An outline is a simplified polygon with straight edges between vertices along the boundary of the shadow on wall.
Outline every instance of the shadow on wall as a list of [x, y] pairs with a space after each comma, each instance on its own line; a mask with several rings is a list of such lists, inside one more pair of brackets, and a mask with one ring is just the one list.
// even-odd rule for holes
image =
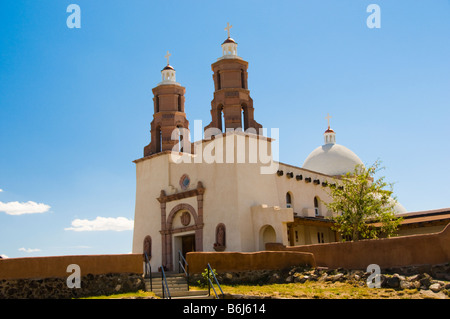
[[318, 266], [333, 268], [364, 269], [371, 264], [378, 264], [381, 268], [398, 267], [417, 265], [431, 265], [445, 263], [450, 261], [450, 224], [448, 224], [443, 231], [436, 233], [405, 236], [399, 237], [367, 240], [363, 240], [356, 242], [346, 242], [332, 243], [298, 246], [286, 246], [276, 243], [270, 243], [266, 244], [266, 250], [275, 251], [307, 252], [312, 253]]

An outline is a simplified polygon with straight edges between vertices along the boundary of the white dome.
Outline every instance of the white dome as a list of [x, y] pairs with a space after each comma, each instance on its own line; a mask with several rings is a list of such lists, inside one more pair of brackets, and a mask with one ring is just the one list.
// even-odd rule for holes
[[333, 176], [336, 175], [344, 175], [349, 172], [353, 172], [356, 165], [363, 165], [363, 163], [356, 154], [347, 148], [338, 144], [330, 143], [321, 146], [312, 151], [306, 159], [303, 165], [303, 168], [314, 171]]
[[394, 212], [397, 216], [398, 215], [404, 214], [408, 212], [404, 206], [397, 201], [394, 207]]

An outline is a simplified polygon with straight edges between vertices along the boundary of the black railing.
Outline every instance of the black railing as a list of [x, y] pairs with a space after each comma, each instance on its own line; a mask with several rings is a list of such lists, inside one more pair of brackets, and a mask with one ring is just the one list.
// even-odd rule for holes
[[208, 281], [208, 294], [210, 297], [210, 288], [212, 287], [213, 290], [217, 300], [219, 297], [215, 289], [212, 280], [211, 282], [211, 278], [210, 274], [212, 274], [212, 276], [216, 283], [221, 293], [223, 299], [223, 292], [219, 282], [216, 277], [209, 263], [208, 263], [207, 267], [208, 271], [207, 277]]
[[151, 265], [148, 256], [146, 252], [144, 252], [145, 257], [144, 270], [144, 278], [149, 278], [150, 280], [150, 291], [153, 291], [152, 286], [152, 276]]
[[168, 299], [171, 299], [171, 297], [167, 282], [164, 270], [164, 266], [162, 264], [161, 269], [162, 277], [161, 275], [162, 281], [162, 289], [163, 299], [166, 299], [166, 293]]
[[[182, 269], [186, 277], [187, 283], [187, 289], [189, 292], [189, 277], [188, 264], [184, 257], [183, 256], [180, 250], [179, 253], [179, 273], [181, 273], [181, 269]], [[183, 264], [184, 261], [184, 266]]]

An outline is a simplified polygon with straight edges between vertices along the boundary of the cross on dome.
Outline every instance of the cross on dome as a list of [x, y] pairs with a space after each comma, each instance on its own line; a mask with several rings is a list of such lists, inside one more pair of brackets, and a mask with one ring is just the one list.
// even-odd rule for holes
[[326, 114], [328, 115], [324, 118], [327, 119], [328, 123], [328, 129], [330, 129], [330, 119], [332, 118], [329, 114], [329, 113]]
[[228, 23], [230, 22], [227, 22], [227, 27], [223, 30], [226, 30], [228, 34], [228, 38], [222, 43], [222, 57], [219, 59], [227, 58], [231, 58], [236, 59], [236, 58], [240, 59], [237, 55], [237, 43], [230, 36], [230, 30], [233, 26]]
[[167, 60], [167, 66], [165, 66], [161, 72], [162, 76], [162, 82], [159, 84], [177, 84], [176, 81], [175, 70], [169, 63], [169, 59], [171, 55], [168, 50], [165, 56], [164, 56]]
[[336, 135], [334, 131], [330, 127], [330, 119], [332, 118], [327, 112], [327, 116], [325, 118], [328, 122], [328, 128], [325, 132], [324, 134], [325, 144], [335, 144], [336, 142]]
[[167, 59], [167, 65], [169, 65], [169, 59], [171, 55], [168, 50], [167, 53], [164, 57]]
[[227, 27], [223, 30], [226, 30], [228, 34], [228, 38], [230, 38], [230, 30], [233, 26], [228, 23], [230, 22], [227, 22]]

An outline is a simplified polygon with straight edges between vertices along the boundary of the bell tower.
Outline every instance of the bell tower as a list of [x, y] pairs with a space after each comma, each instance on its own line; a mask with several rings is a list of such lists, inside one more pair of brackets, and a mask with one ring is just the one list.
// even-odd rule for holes
[[[181, 151], [190, 152], [190, 147], [183, 147], [187, 143], [181, 139], [188, 138], [187, 134], [180, 133], [184, 129], [185, 133], [189, 128], [189, 123], [186, 118], [185, 107], [185, 88], [176, 82], [176, 74], [175, 70], [169, 63], [169, 59], [171, 55], [168, 51], [166, 55], [167, 64], [161, 72], [162, 80], [156, 87], [152, 89], [154, 96], [153, 100], [154, 104], [154, 112], [153, 119], [151, 123], [151, 143], [144, 148], [144, 156], [148, 156], [154, 154], [164, 151]], [[178, 143], [178, 148], [174, 148]]]
[[330, 128], [330, 121], [331, 117], [328, 113], [326, 118], [328, 122], [328, 128], [324, 133], [324, 145], [329, 144], [336, 144], [336, 134], [333, 129]]
[[232, 129], [241, 128], [246, 131], [249, 128], [254, 128], [257, 134], [262, 126], [254, 120], [254, 113], [253, 102], [248, 89], [248, 76], [247, 69], [249, 63], [237, 55], [237, 43], [230, 36], [230, 30], [232, 26], [227, 23], [227, 28], [224, 29], [228, 32], [228, 37], [222, 44], [222, 56], [216, 62], [212, 64], [213, 77], [215, 89], [214, 94], [214, 98], [211, 103], [211, 110], [212, 122], [204, 129], [212, 128], [216, 128], [225, 134], [227, 127]]

